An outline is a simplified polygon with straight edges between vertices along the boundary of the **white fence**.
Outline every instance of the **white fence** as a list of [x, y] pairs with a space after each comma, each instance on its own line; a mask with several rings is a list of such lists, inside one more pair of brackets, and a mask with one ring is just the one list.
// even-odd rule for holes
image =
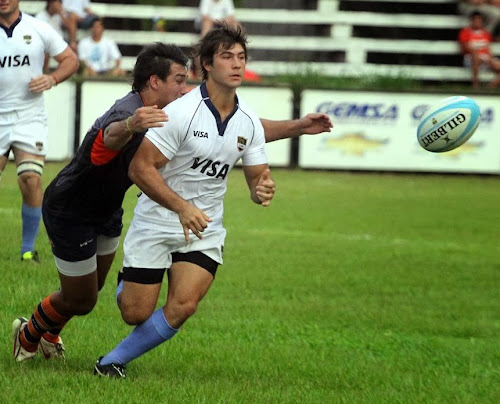
[[[312, 69], [333, 76], [357, 76], [369, 74], [395, 75], [430, 80], [469, 80], [471, 71], [463, 67], [439, 66], [440, 55], [456, 55], [460, 54], [457, 41], [437, 40], [372, 39], [352, 37], [353, 26], [358, 25], [378, 27], [435, 28], [459, 28], [467, 24], [466, 19], [460, 16], [450, 15], [432, 15], [339, 11], [337, 0], [319, 0], [317, 10], [250, 9], [238, 8], [235, 16], [243, 23], [280, 23], [326, 25], [330, 28], [330, 37], [294, 36], [271, 36], [254, 34], [249, 37], [250, 49], [278, 50], [335, 51], [345, 52], [345, 63], [331, 63], [308, 61], [301, 62], [269, 61], [251, 61], [249, 67], [260, 75], [272, 75]], [[92, 3], [92, 9], [98, 14], [104, 17], [142, 19], [152, 19], [161, 15], [172, 21], [194, 21], [198, 14], [198, 9], [194, 7], [157, 6]], [[162, 32], [119, 30], [106, 30], [106, 35], [122, 45], [144, 45], [156, 41], [170, 42], [185, 47], [192, 46], [198, 39], [198, 35], [190, 33]], [[367, 63], [367, 52], [409, 53], [435, 56], [436, 66], [375, 64]], [[34, 13], [44, 8], [45, 1], [22, 1], [21, 7], [25, 12]], [[135, 61], [134, 56], [125, 56], [123, 62], [123, 68], [131, 70]], [[489, 81], [494, 75], [490, 72], [483, 72], [481, 78]], [[427, 3], [449, 3], [454, 0], [426, 0]], [[500, 55], [500, 42], [493, 45], [493, 52]]]

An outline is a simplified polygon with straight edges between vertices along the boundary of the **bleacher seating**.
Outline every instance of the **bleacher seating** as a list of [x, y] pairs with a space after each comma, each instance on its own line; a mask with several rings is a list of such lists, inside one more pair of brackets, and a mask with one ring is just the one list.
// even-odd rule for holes
[[[456, 12], [456, 0], [424, 0], [420, 1], [402, 0], [315, 0], [315, 9], [301, 9], [237, 8], [236, 17], [246, 28], [249, 34], [251, 59], [250, 63], [251, 69], [263, 76], [310, 70], [333, 76], [388, 75], [408, 77], [429, 81], [469, 81], [470, 71], [462, 66], [462, 60], [456, 40], [458, 30], [467, 24], [467, 20]], [[92, 9], [109, 21], [106, 35], [117, 41], [124, 55], [123, 68], [132, 69], [136, 55], [141, 46], [156, 41], [172, 42], [187, 50], [199, 38], [193, 27], [198, 10], [196, 6], [159, 6], [114, 4], [93, 2]], [[45, 1], [22, 1], [21, 9], [30, 13], [35, 13], [44, 7]], [[165, 33], [150, 30], [152, 18], [164, 17], [169, 24]], [[484, 72], [481, 79], [488, 80], [493, 77], [492, 72]], [[492, 48], [495, 53], [500, 55], [500, 44], [496, 43]]]

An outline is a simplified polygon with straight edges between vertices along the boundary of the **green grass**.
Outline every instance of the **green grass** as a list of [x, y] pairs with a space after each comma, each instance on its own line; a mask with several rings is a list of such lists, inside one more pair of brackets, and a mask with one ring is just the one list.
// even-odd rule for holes
[[[5, 172], [0, 187], [1, 248], [0, 319], [0, 386], [2, 403], [35, 401], [66, 403], [480, 403], [500, 403], [499, 268], [500, 178], [495, 177], [319, 172], [273, 170], [278, 191], [270, 209], [251, 204], [241, 170], [230, 173], [225, 222], [228, 231], [224, 262], [212, 287], [195, 316], [186, 323], [177, 337], [129, 364], [127, 380], [98, 379], [92, 375], [93, 362], [129, 333], [130, 328], [123, 323], [114, 302], [115, 276], [121, 262], [121, 249], [96, 308], [90, 315], [73, 319], [63, 332], [67, 351], [66, 363], [45, 361], [40, 357], [17, 365], [11, 358], [10, 322], [18, 315], [28, 316], [41, 298], [58, 288], [57, 274], [43, 227], [37, 243], [43, 262], [40, 266], [20, 264], [17, 251], [20, 240], [20, 198], [15, 179], [15, 169], [11, 164]], [[126, 197], [126, 225], [130, 223], [137, 190], [133, 188]], [[62, 166], [48, 163], [44, 177], [46, 184]]]

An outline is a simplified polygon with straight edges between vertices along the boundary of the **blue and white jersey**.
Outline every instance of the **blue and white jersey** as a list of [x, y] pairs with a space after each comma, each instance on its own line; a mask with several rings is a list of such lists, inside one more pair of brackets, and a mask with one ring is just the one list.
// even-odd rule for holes
[[[186, 200], [205, 212], [212, 220], [208, 227], [222, 227], [223, 201], [227, 186], [228, 173], [241, 157], [244, 166], [267, 164], [264, 147], [265, 143], [264, 131], [260, 120], [243, 100], [236, 98], [237, 103], [232, 113], [222, 122], [219, 114], [209, 97], [204, 83], [181, 98], [173, 102], [164, 108], [170, 119], [162, 128], [150, 128], [145, 136], [171, 161], [159, 172], [168, 186]], [[177, 214], [162, 207], [144, 195], [139, 200], [134, 214], [144, 220], [151, 223], [153, 227], [166, 225], [171, 226], [182, 235], [182, 229]]]
[[46, 52], [52, 57], [62, 53], [68, 45], [50, 25], [27, 14], [21, 13], [19, 19], [9, 27], [0, 25], [0, 113], [16, 111], [28, 111], [35, 113], [44, 110], [43, 93], [36, 94], [29, 91], [29, 83], [31, 79], [43, 74], [44, 56]]

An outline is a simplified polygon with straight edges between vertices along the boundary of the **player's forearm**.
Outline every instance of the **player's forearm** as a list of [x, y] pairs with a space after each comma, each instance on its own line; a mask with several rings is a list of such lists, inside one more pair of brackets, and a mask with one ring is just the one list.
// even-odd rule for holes
[[111, 123], [105, 130], [104, 133], [103, 138], [105, 146], [112, 150], [119, 150], [129, 142], [133, 135], [133, 130], [130, 124], [130, 117], [125, 120]]
[[77, 71], [79, 66], [79, 61], [75, 53], [68, 48], [67, 49], [70, 53], [60, 61], [58, 66], [56, 70], [51, 74], [59, 84], [64, 81]]
[[300, 120], [291, 120], [277, 121], [264, 119], [260, 119], [265, 131], [265, 139], [267, 143], [278, 140], [287, 138], [300, 136], [302, 134], [301, 129]]
[[156, 168], [151, 165], [144, 165], [133, 161], [130, 166], [129, 171], [129, 177], [148, 197], [162, 206], [178, 214], [186, 207], [187, 202], [175, 192], [166, 184]]

